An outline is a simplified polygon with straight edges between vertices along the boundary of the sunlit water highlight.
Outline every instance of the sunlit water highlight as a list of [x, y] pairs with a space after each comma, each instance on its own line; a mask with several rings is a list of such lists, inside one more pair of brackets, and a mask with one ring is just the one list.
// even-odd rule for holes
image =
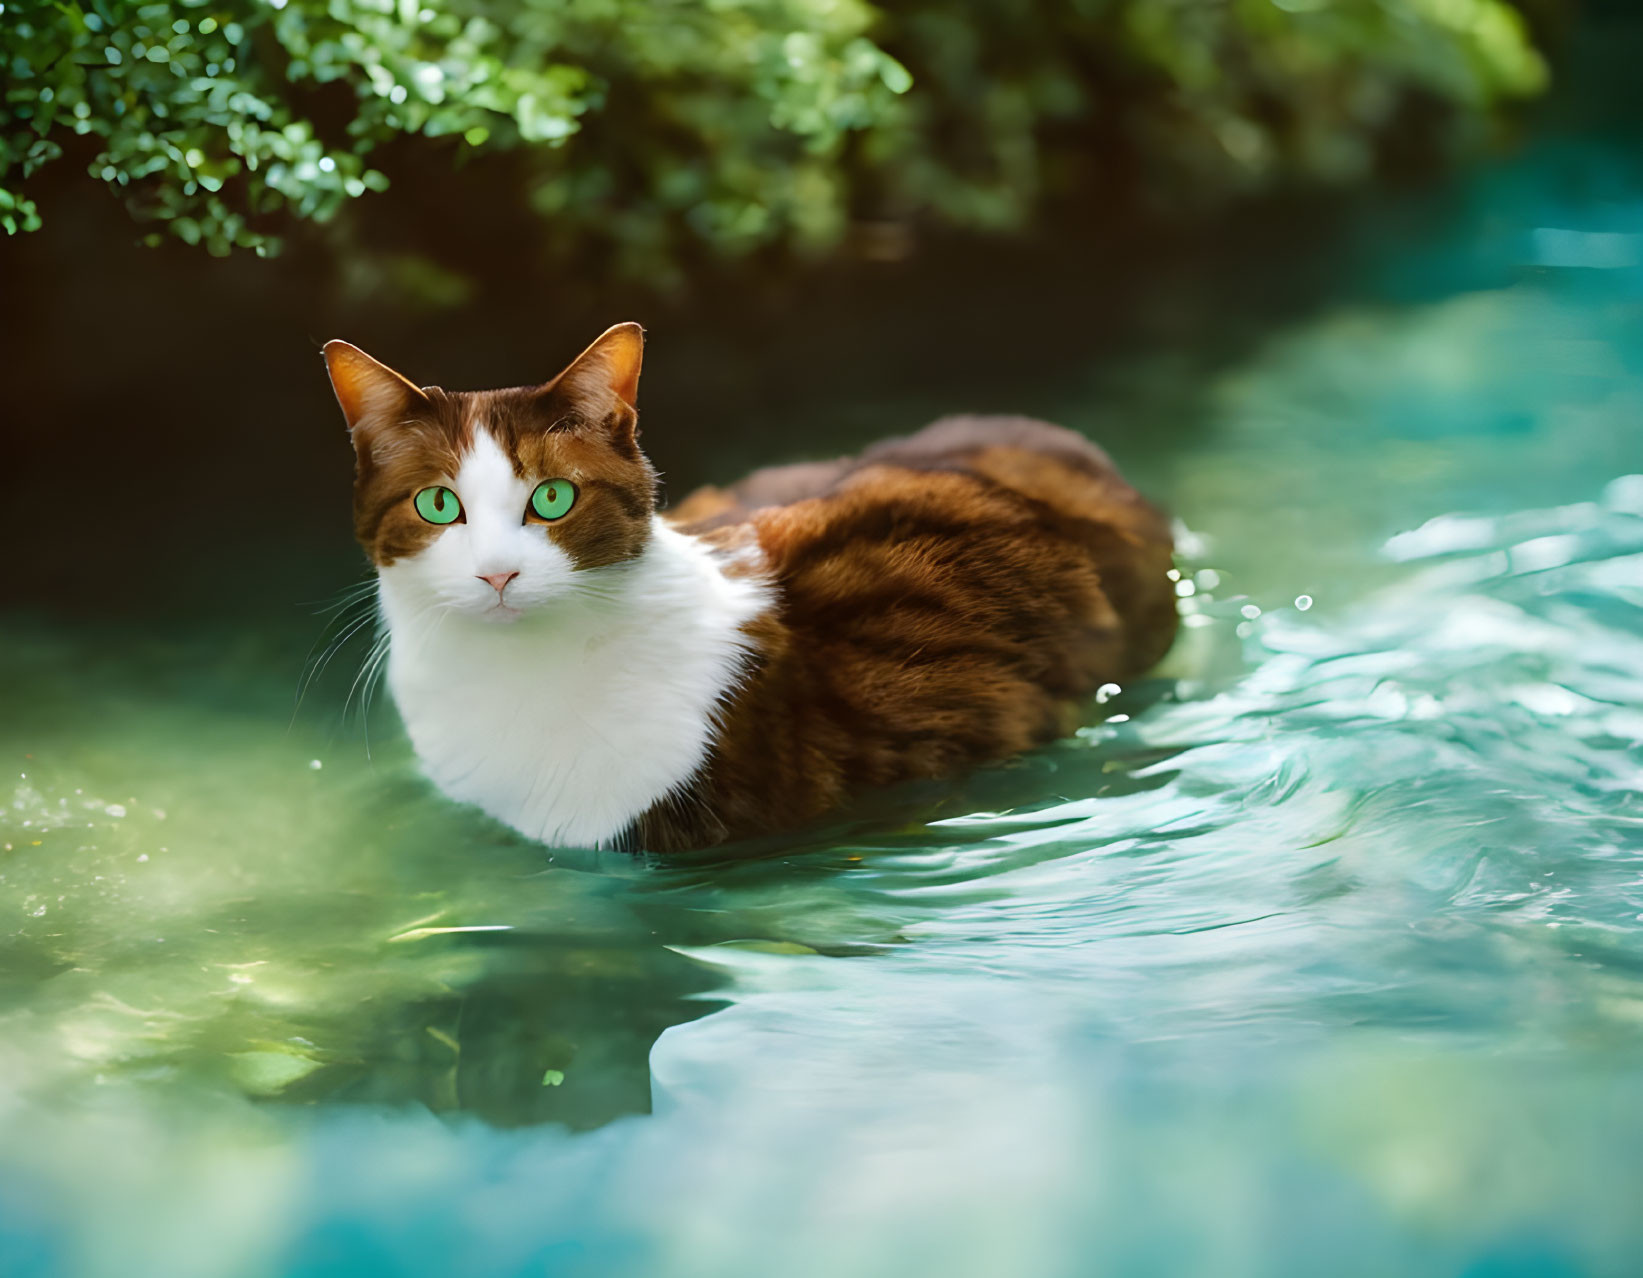
[[[534, 848], [427, 791], [387, 712], [373, 716], [373, 744], [290, 709], [296, 629], [109, 638], [31, 622], [4, 639], [6, 804], [0, 819], [0, 1274], [149, 1274], [1140, 1275], [1624, 1275], [1638, 1272], [1643, 1131], [1643, 276], [1604, 209], [1494, 208], [1496, 279], [1448, 297], [1345, 306], [1269, 341], [1203, 387], [1191, 449], [1153, 446], [1139, 426], [1113, 448], [1183, 519], [1183, 641], [1160, 675], [1115, 693], [1077, 740], [955, 785], [875, 798], [845, 824], [779, 842], [755, 859], [664, 862]], [[1163, 361], [1127, 379], [1126, 413], [1144, 423]], [[1101, 376], [1064, 419], [1114, 419]], [[1473, 225], [1422, 253], [1476, 256]]]

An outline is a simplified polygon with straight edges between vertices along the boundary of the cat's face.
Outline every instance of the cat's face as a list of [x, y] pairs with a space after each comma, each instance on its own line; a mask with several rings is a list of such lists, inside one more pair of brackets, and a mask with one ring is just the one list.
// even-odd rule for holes
[[538, 387], [454, 394], [413, 384], [350, 345], [335, 340], [324, 347], [327, 364], [356, 449], [354, 531], [382, 577], [410, 605], [504, 623], [547, 610], [577, 591], [596, 589], [600, 572], [640, 555], [650, 536], [656, 474], [637, 446], [635, 401], [642, 346], [640, 326], [627, 323], [610, 329], [558, 377]]

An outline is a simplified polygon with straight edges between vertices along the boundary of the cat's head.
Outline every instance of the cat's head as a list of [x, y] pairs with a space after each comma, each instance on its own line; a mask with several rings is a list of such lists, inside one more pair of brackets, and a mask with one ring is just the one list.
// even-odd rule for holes
[[647, 545], [656, 499], [656, 473], [638, 447], [636, 397], [643, 342], [641, 327], [631, 323], [613, 326], [555, 378], [538, 386], [479, 392], [447, 392], [437, 387], [420, 387], [344, 341], [327, 342], [323, 354], [356, 451], [354, 532], [378, 570], [407, 602], [495, 621], [510, 621], [552, 605], [597, 581], [599, 572], [635, 559]]

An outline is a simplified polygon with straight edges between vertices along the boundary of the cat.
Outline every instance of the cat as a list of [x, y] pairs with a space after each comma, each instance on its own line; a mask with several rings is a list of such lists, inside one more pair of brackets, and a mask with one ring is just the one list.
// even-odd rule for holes
[[644, 333], [635, 323], [611, 327], [549, 383], [476, 393], [419, 387], [351, 345], [332, 340], [323, 352], [355, 449], [354, 532], [377, 570], [380, 613], [388, 633], [387, 683], [424, 772], [441, 791], [548, 845], [680, 851], [798, 826], [836, 809], [862, 787], [950, 775], [1048, 742], [1075, 729], [1097, 687], [1145, 672], [1171, 647], [1177, 623], [1170, 526], [1092, 443], [1067, 429], [1019, 417], [952, 417], [848, 459], [767, 468], [726, 489], [703, 488], [669, 511], [658, 510], [658, 476], [638, 445], [636, 404]]

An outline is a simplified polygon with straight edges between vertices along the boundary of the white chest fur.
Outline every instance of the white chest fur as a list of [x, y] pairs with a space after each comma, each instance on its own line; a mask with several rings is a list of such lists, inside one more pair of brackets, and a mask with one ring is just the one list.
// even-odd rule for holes
[[749, 652], [742, 626], [769, 605], [769, 588], [755, 580], [726, 578], [708, 547], [657, 522], [647, 551], [629, 564], [588, 573], [589, 585], [506, 626], [434, 607], [383, 573], [379, 598], [390, 633], [388, 683], [423, 770], [447, 796], [472, 804], [530, 837], [555, 845], [593, 846], [611, 841], [653, 804], [688, 781], [704, 761], [713, 736], [715, 710], [740, 677]]

